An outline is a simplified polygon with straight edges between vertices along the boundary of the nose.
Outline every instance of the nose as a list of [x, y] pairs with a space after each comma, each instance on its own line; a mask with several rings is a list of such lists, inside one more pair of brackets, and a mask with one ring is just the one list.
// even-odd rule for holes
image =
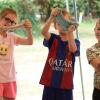
[[11, 26], [11, 22], [7, 21], [9, 22], [5, 22], [8, 24], [6, 24], [7, 26]]

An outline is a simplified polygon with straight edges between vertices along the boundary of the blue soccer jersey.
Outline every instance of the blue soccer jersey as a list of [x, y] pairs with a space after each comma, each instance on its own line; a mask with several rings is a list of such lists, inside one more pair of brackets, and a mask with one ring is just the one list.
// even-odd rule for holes
[[75, 39], [76, 44], [78, 49], [77, 50], [75, 53], [70, 52], [69, 50], [68, 41], [62, 41], [59, 35], [53, 34], [51, 34], [51, 36], [49, 40], [44, 40], [43, 44], [45, 44], [43, 45], [49, 48], [49, 51], [45, 66], [40, 80], [40, 84], [51, 87], [65, 89], [72, 89], [73, 87], [73, 80], [74, 68], [75, 60], [75, 56], [79, 56], [80, 52], [80, 44], [79, 40]]

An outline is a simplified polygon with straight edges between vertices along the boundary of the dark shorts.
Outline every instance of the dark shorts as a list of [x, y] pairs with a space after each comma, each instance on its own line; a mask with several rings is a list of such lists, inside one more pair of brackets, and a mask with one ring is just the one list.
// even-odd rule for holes
[[93, 93], [93, 98], [92, 96], [93, 100], [100, 100], [100, 89], [98, 89], [94, 88]]
[[45, 85], [43, 92], [43, 95], [42, 100], [73, 100], [73, 94], [72, 90], [60, 89], [50, 87], [46, 87]]

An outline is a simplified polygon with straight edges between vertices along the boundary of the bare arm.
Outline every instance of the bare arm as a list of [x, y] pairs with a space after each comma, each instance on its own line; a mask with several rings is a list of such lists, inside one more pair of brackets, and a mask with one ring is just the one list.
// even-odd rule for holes
[[45, 39], [49, 40], [51, 35], [49, 32], [49, 29], [53, 20], [54, 19], [50, 16], [49, 18], [43, 27], [42, 31], [42, 35], [43, 35]]
[[90, 64], [94, 67], [95, 71], [99, 71], [100, 73], [100, 59], [99, 58], [95, 58], [91, 60], [90, 63]]
[[32, 30], [32, 24], [31, 23], [27, 18], [24, 22], [23, 27], [24, 25], [24, 27], [27, 31], [27, 37], [26, 38], [18, 37], [16, 42], [19, 44], [24, 45], [32, 45], [33, 43]]
[[68, 34], [67, 32], [69, 46], [70, 51], [74, 53], [75, 52], [77, 51], [77, 47], [75, 41], [73, 31], [75, 31], [75, 26], [71, 25], [68, 29]]
[[56, 17], [57, 13], [58, 15], [61, 10], [58, 8], [54, 8], [53, 10], [52, 8], [51, 14], [49, 18], [43, 27], [42, 31], [42, 35], [43, 35], [45, 39], [49, 40], [51, 36], [51, 34], [49, 32], [50, 27], [52, 22], [53, 22], [54, 18], [55, 15]]

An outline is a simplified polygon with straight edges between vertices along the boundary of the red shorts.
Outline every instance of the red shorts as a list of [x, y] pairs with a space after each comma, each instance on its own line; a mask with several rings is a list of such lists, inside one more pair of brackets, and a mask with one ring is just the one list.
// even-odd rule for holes
[[17, 89], [16, 82], [10, 82], [6, 83], [0, 83], [0, 96], [3, 97], [12, 98], [16, 98]]

